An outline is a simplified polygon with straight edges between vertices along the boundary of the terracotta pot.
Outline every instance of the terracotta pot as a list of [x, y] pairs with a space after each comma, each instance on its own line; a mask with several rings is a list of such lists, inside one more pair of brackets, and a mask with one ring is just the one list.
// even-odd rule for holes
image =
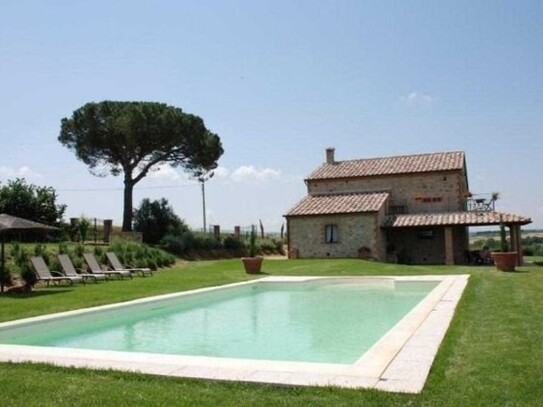
[[492, 259], [493, 259], [497, 269], [501, 271], [514, 271], [517, 264], [518, 256], [518, 252], [492, 252], [491, 255]]
[[263, 257], [243, 257], [241, 259], [244, 265], [246, 273], [251, 274], [256, 274], [260, 273], [261, 269], [261, 266], [263, 262]]

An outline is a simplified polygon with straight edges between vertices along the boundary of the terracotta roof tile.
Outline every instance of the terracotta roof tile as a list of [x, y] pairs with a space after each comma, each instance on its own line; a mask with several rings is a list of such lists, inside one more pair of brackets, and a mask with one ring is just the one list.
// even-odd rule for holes
[[464, 164], [464, 152], [443, 152], [441, 153], [436, 153], [379, 158], [339, 161], [332, 164], [323, 164], [314, 171], [308, 176], [307, 180], [318, 179], [342, 178], [353, 177], [361, 177], [383, 175], [418, 173], [441, 171], [459, 170], [463, 168]]
[[309, 195], [300, 200], [294, 207], [289, 210], [285, 216], [300, 216], [338, 214], [354, 213], [373, 212], [377, 211], [383, 206], [389, 195], [388, 193], [380, 193], [339, 194], [329, 195]]
[[391, 215], [386, 218], [383, 226], [388, 227], [425, 227], [429, 226], [470, 225], [474, 226], [481, 225], [496, 225], [500, 224], [500, 214], [505, 224], [528, 224], [532, 222], [530, 218], [512, 214], [495, 212], [458, 212], [442, 213]]

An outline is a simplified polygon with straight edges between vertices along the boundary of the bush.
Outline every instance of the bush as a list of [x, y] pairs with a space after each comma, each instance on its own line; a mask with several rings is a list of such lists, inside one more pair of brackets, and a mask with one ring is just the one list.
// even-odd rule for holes
[[35, 272], [31, 266], [27, 264], [21, 268], [20, 273], [21, 278], [25, 283], [25, 285], [29, 287], [33, 287], [37, 282], [38, 280]]
[[188, 231], [179, 235], [169, 234], [165, 236], [161, 243], [161, 247], [169, 252], [174, 254], [181, 255], [185, 254], [189, 250], [194, 249], [196, 245], [196, 240], [192, 232]]
[[[149, 247], [149, 246], [128, 241], [117, 240], [109, 247], [108, 251], [115, 252], [121, 263], [128, 264], [134, 267], [148, 267], [155, 270], [159, 267], [168, 267], [174, 264], [176, 260], [174, 256], [169, 255], [162, 250], [157, 248]], [[102, 255], [105, 257], [105, 251]], [[102, 262], [106, 263], [105, 260]]]
[[61, 242], [60, 244], [59, 242], [58, 254], [69, 254], [69, 250], [68, 245], [66, 242]]
[[224, 239], [223, 244], [224, 248], [231, 251], [239, 251], [245, 249], [245, 245], [243, 241], [240, 239], [233, 236], [228, 236]]
[[43, 258], [45, 262], [45, 263], [49, 265], [50, 261], [50, 257], [48, 252], [46, 246], [41, 244], [36, 244], [34, 247], [34, 256], [38, 256]]
[[81, 240], [81, 243], [83, 243], [87, 240], [88, 236], [88, 233], [91, 226], [91, 220], [85, 216], [81, 216], [78, 221], [78, 229]]
[[14, 266], [10, 264], [7, 263], [6, 262], [3, 273], [0, 269], [0, 282], [4, 287], [8, 287], [12, 285], [13, 283], [12, 278], [13, 270]]
[[164, 237], [168, 234], [180, 234], [188, 231], [188, 226], [176, 215], [166, 199], [162, 198], [161, 200], [150, 201], [149, 199], [144, 199], [134, 213], [134, 230], [142, 232], [143, 236], [143, 242], [149, 244], [159, 244]]

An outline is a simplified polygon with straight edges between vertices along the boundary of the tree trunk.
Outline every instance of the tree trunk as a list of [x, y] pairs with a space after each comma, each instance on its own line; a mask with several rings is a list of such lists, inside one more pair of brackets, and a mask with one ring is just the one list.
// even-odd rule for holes
[[133, 192], [134, 182], [130, 175], [125, 174], [124, 187], [124, 201], [123, 218], [122, 231], [132, 231], [133, 209]]

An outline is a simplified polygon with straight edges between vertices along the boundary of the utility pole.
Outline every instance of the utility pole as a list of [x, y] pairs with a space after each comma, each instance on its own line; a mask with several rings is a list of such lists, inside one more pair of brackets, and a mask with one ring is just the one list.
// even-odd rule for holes
[[206, 214], [205, 195], [205, 180], [201, 178], [199, 180], [201, 184], [202, 197], [203, 211], [203, 228], [205, 234], [207, 232], [206, 225]]
[[202, 197], [203, 215], [203, 227], [204, 233], [207, 233], [206, 214], [205, 191], [205, 182], [212, 178], [214, 174], [213, 171], [202, 169], [194, 171], [194, 175], [201, 184]]

